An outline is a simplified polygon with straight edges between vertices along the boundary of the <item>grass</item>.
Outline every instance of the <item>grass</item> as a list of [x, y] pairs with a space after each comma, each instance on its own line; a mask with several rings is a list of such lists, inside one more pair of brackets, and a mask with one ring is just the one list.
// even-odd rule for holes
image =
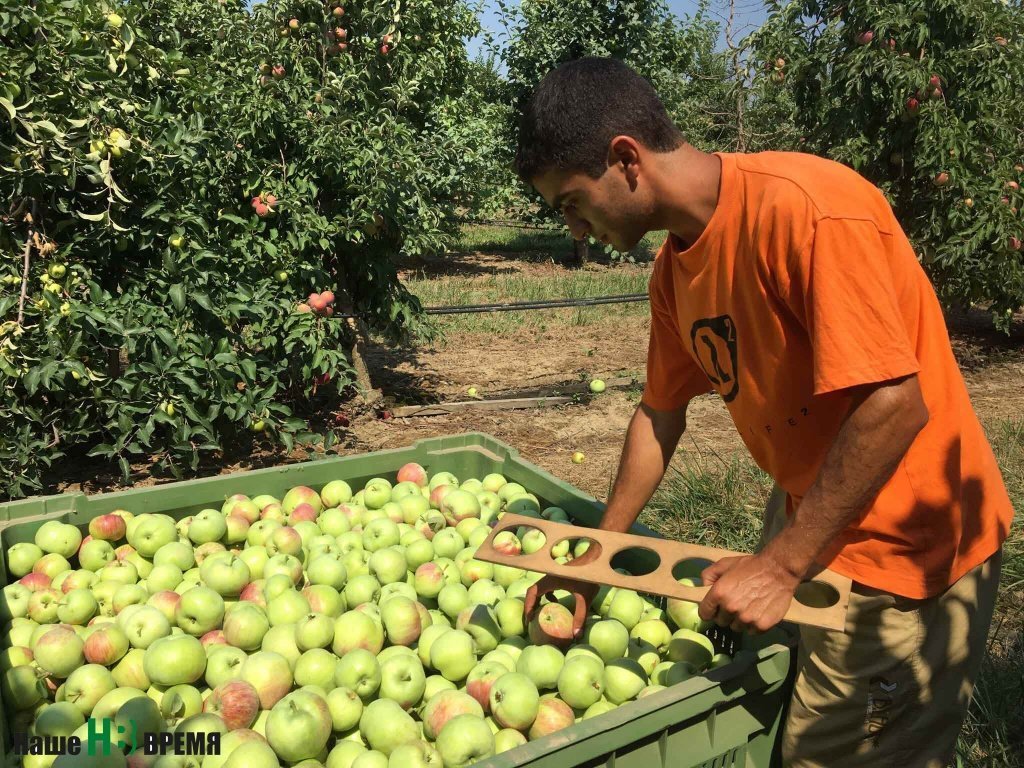
[[[973, 703], [960, 735], [956, 765], [974, 768], [1005, 766], [1017, 768], [1024, 766], [1024, 635], [1024, 521], [1019, 513], [1004, 548], [1004, 558], [999, 597], [991, 630], [989, 648], [976, 685]], [[680, 469], [672, 469], [641, 518], [642, 523], [674, 538], [741, 551], [753, 551], [758, 543], [761, 526], [761, 515], [773, 483], [744, 455], [724, 459], [714, 456], [686, 462]], [[1024, 419], [1008, 419], [989, 424], [987, 430], [1016, 510], [1024, 512]]]
[[[406, 284], [425, 306], [458, 306], [472, 304], [521, 302], [538, 300], [595, 297], [609, 295], [647, 293], [648, 270], [629, 268], [596, 271], [560, 270], [549, 275], [534, 275], [518, 273], [470, 277], [412, 278]], [[650, 312], [646, 301], [629, 304], [614, 304], [575, 308], [471, 314], [431, 317], [430, 326], [441, 336], [454, 333], [502, 334], [525, 328], [543, 330], [552, 325], [585, 325], [610, 317], [645, 316]]]

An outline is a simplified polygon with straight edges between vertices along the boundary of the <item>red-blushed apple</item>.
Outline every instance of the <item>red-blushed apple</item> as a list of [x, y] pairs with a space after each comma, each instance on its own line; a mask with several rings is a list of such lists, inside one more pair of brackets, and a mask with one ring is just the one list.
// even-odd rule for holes
[[20, 578], [17, 582], [25, 587], [30, 591], [34, 593], [46, 590], [50, 588], [51, 578], [47, 575], [43, 573], [30, 573]]
[[92, 519], [89, 524], [89, 533], [93, 538], [108, 541], [117, 541], [123, 539], [126, 533], [126, 525], [124, 520], [120, 516], [109, 514], [105, 514]]
[[907, 112], [915, 116], [918, 112], [920, 107], [920, 101], [915, 97], [909, 97], [906, 102], [906, 106]]
[[223, 630], [218, 629], [216, 630], [212, 630], [204, 634], [200, 637], [200, 641], [204, 648], [208, 649], [210, 646], [221, 645], [230, 645]]
[[536, 614], [530, 622], [528, 632], [531, 643], [538, 645], [550, 644], [559, 647], [567, 647], [573, 641], [573, 614], [564, 606], [559, 603], [546, 603]]
[[933, 177], [933, 184], [938, 187], [942, 187], [947, 185], [950, 181], [950, 177], [948, 173], [943, 171], [944, 172], [940, 172]]
[[62, 626], [55, 626], [42, 634], [32, 647], [35, 663], [39, 668], [52, 675], [59, 678], [66, 678], [76, 669], [85, 663], [84, 650], [84, 643], [72, 629]]
[[259, 695], [261, 708], [269, 710], [292, 688], [293, 675], [291, 666], [286, 658], [278, 653], [270, 651], [259, 651], [252, 654], [245, 660], [239, 673], [239, 678], [253, 685]]
[[128, 638], [122, 629], [115, 624], [106, 624], [98, 627], [90, 633], [84, 644], [83, 651], [86, 662], [98, 664], [106, 667], [110, 667], [122, 658], [129, 651], [129, 643]]
[[218, 715], [222, 719], [229, 730], [248, 728], [253, 724], [260, 709], [260, 701], [258, 693], [252, 684], [244, 680], [234, 679], [220, 684], [210, 694], [204, 702], [203, 711]]
[[426, 470], [418, 463], [411, 462], [404, 465], [400, 468], [397, 474], [397, 480], [399, 483], [404, 482], [411, 482], [421, 487], [427, 486], [428, 482], [428, 476]]
[[469, 714], [482, 719], [486, 711], [474, 697], [464, 692], [455, 690], [443, 690], [431, 697], [427, 702], [421, 713], [424, 736], [431, 741], [435, 741], [443, 728], [451, 719], [460, 715]]
[[856, 40], [857, 44], [862, 46], [867, 45], [871, 43], [874, 37], [874, 33], [870, 30], [867, 30], [860, 33], [856, 36]]
[[284, 78], [286, 74], [286, 68], [282, 65], [278, 64], [273, 66], [272, 71], [272, 75], [274, 78], [279, 80]]
[[153, 594], [146, 603], [155, 608], [165, 615], [169, 622], [175, 622], [176, 611], [181, 598], [180, 594], [172, 590], [163, 590]]
[[496, 661], [481, 661], [473, 669], [467, 677], [466, 686], [466, 692], [479, 703], [485, 713], [490, 713], [490, 691], [496, 681], [511, 670]]
[[340, 6], [335, 6], [332, 10], [332, 14], [335, 18], [339, 18], [343, 16], [345, 12], [343, 7], [339, 5]]
[[302, 503], [297, 506], [288, 517], [288, 521], [289, 525], [293, 525], [298, 522], [305, 521], [315, 522], [320, 513], [313, 506], [307, 503]]
[[536, 718], [530, 727], [528, 735], [530, 740], [534, 740], [571, 726], [575, 721], [575, 715], [571, 707], [563, 701], [557, 698], [547, 698], [540, 701]]

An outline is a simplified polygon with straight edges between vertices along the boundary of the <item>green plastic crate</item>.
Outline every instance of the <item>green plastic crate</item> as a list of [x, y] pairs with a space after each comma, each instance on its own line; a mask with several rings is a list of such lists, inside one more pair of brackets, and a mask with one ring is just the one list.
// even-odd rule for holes
[[[792, 683], [795, 637], [792, 632], [780, 631], [758, 638], [711, 634], [717, 644], [734, 653], [733, 663], [479, 763], [479, 768], [568, 768], [572, 766], [620, 768], [767, 768], [778, 764], [777, 737]], [[579, 525], [597, 527], [605, 505], [522, 458], [515, 449], [481, 432], [447, 437], [422, 440], [409, 447], [90, 496], [72, 493], [0, 504], [0, 583], [8, 583], [5, 554], [14, 543], [33, 540], [35, 532], [47, 520], [57, 519], [86, 529], [91, 518], [121, 508], [137, 513], [158, 512], [180, 518], [211, 506], [218, 507], [232, 493], [281, 495], [291, 486], [306, 485], [318, 488], [334, 479], [344, 479], [356, 487], [377, 476], [391, 477], [407, 462], [418, 462], [431, 473], [445, 469], [460, 477], [479, 477], [497, 471], [536, 494], [545, 505], [561, 506]], [[6, 715], [0, 737], [0, 753], [5, 754], [10, 738]], [[659, 535], [637, 524], [631, 532], [651, 536]], [[645, 567], [643, 559], [623, 564], [634, 571]]]

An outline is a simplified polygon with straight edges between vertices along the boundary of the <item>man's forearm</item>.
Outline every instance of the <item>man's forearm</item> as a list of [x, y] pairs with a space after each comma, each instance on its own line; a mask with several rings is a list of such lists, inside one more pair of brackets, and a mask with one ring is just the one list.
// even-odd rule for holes
[[618, 532], [626, 532], [636, 520], [640, 512], [653, 495], [662, 479], [680, 438], [685, 430], [685, 408], [670, 412], [656, 411], [641, 404], [632, 417], [626, 436], [617, 476], [608, 505], [600, 525], [601, 529]]
[[765, 547], [764, 552], [797, 578], [802, 578], [818, 556], [835, 540], [842, 531], [862, 514], [896, 470], [916, 436], [927, 422], [928, 417], [917, 382], [914, 377], [895, 384], [878, 387], [857, 401], [828, 452], [816, 479], [805, 495], [796, 513], [781, 532]]

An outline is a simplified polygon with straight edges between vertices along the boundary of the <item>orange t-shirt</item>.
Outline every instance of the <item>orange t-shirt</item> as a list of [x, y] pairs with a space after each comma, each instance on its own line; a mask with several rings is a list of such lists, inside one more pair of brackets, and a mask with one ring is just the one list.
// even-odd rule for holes
[[915, 599], [937, 594], [997, 551], [1008, 534], [1013, 511], [993, 453], [975, 413], [953, 354], [937, 297], [883, 194], [856, 172], [836, 162], [801, 153], [768, 152], [755, 154], [716, 153], [722, 164], [719, 201], [706, 229], [689, 248], [673, 235], [666, 240], [656, 260], [650, 284], [652, 323], [644, 403], [657, 410], [680, 408], [696, 395], [717, 390], [755, 461], [789, 494], [792, 509], [812, 484], [851, 404], [848, 388], [917, 374], [930, 418], [893, 475], [864, 514], [819, 558], [820, 563], [861, 583]]

